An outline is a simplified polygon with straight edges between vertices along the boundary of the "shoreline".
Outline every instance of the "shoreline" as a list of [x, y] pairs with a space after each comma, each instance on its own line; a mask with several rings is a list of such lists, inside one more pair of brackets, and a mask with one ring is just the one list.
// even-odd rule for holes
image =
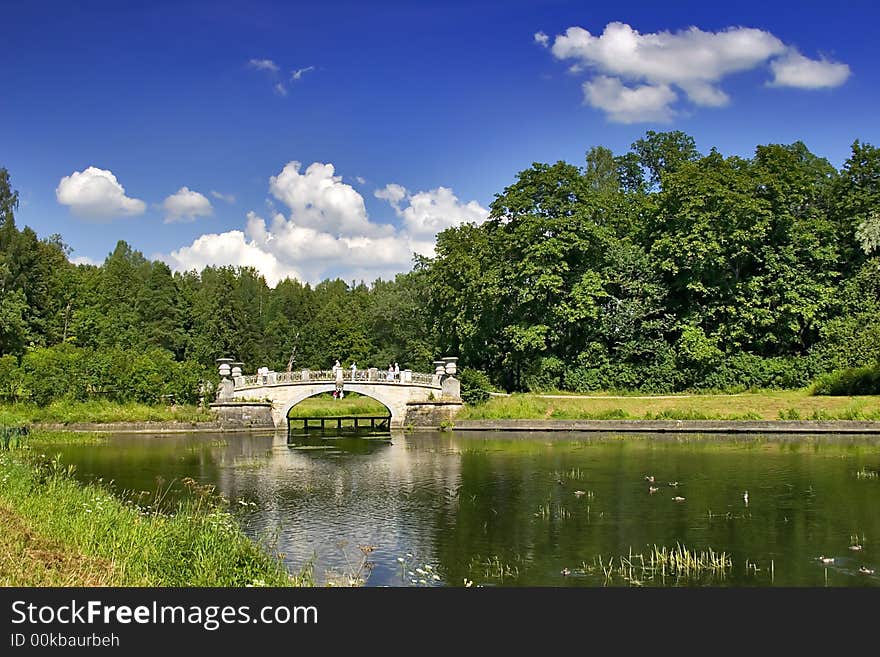
[[[466, 432], [492, 431], [543, 432], [613, 432], [634, 433], [638, 432], [675, 433], [805, 433], [880, 434], [880, 421], [826, 420], [553, 420], [507, 419], [503, 420], [461, 420], [447, 427], [435, 426], [413, 427], [414, 432], [447, 430]], [[74, 423], [69, 424], [39, 423], [32, 425], [33, 430], [80, 432], [147, 433], [248, 432], [276, 432], [285, 430], [272, 427], [246, 426], [231, 426], [215, 422], [185, 422], [162, 421], [152, 422]]]
[[463, 420], [450, 427], [454, 431], [529, 431], [612, 432], [641, 433], [647, 432], [664, 433], [762, 433], [803, 434], [807, 433], [880, 434], [880, 421], [826, 420], [520, 420]]
[[122, 422], [92, 423], [80, 422], [67, 424], [59, 423], [33, 423], [30, 430], [81, 432], [147, 433], [184, 433], [207, 432], [258, 431], [275, 431], [275, 427], [262, 427], [234, 426], [213, 422], [147, 421], [143, 422]]

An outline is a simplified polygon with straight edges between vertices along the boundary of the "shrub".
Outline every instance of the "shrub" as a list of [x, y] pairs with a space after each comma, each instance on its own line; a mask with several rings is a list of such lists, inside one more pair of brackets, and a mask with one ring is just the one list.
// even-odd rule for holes
[[556, 357], [551, 356], [540, 359], [536, 371], [524, 377], [525, 388], [530, 391], [540, 391], [558, 389], [564, 385], [565, 362]]
[[470, 368], [462, 368], [459, 373], [459, 377], [461, 385], [461, 397], [466, 404], [476, 405], [487, 401], [493, 388], [488, 376], [482, 371]]
[[844, 369], [825, 374], [817, 378], [812, 385], [811, 393], [815, 395], [843, 396], [854, 395], [873, 395], [880, 394], [880, 363], [865, 367]]
[[814, 357], [802, 356], [763, 358], [753, 354], [743, 353], [727, 357], [719, 363], [718, 367], [712, 371], [694, 387], [723, 390], [738, 389], [790, 389], [807, 387], [818, 372], [818, 362]]

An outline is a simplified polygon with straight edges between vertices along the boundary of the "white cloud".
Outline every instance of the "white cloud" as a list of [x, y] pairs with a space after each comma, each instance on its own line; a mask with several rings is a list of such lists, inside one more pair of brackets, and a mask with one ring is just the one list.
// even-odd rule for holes
[[275, 73], [279, 71], [278, 65], [273, 61], [269, 59], [249, 59], [249, 66], [258, 70], [266, 70]]
[[118, 217], [140, 215], [146, 210], [146, 202], [125, 196], [125, 190], [111, 171], [90, 166], [82, 172], [75, 171], [70, 175], [62, 178], [56, 190], [56, 197], [58, 202], [69, 207], [74, 215], [87, 219], [108, 220]]
[[848, 78], [851, 72], [847, 64], [830, 62], [824, 59], [818, 60], [812, 60], [793, 50], [783, 57], [770, 63], [774, 76], [771, 86], [787, 86], [808, 89], [813, 89], [835, 87], [842, 85]]
[[290, 209], [289, 216], [276, 211], [268, 220], [252, 212], [248, 212], [244, 229], [206, 235], [162, 258], [177, 270], [201, 269], [208, 265], [255, 266], [272, 285], [287, 276], [310, 282], [317, 282], [329, 276], [341, 276], [346, 280], [388, 278], [411, 267], [413, 254], [433, 255], [435, 231], [467, 221], [483, 221], [489, 213], [474, 201], [462, 204], [450, 189], [442, 187], [429, 191], [410, 193], [401, 185], [389, 184], [375, 195], [392, 203], [396, 215], [402, 219], [402, 226], [372, 222], [367, 215], [363, 197], [336, 175], [332, 163], [312, 163], [303, 173], [301, 163], [294, 161], [287, 164], [279, 174], [270, 178], [270, 193]]
[[273, 89], [274, 89], [275, 93], [283, 97], [285, 97], [289, 94], [286, 88], [280, 81], [274, 85]]
[[273, 285], [286, 277], [302, 279], [299, 272], [294, 268], [278, 262], [273, 255], [262, 250], [246, 239], [244, 234], [239, 229], [218, 234], [205, 234], [196, 239], [190, 246], [186, 246], [174, 251], [169, 256], [158, 256], [178, 271], [201, 270], [210, 265], [220, 266], [224, 265], [254, 267]]
[[402, 200], [406, 198], [408, 193], [405, 187], [402, 186], [395, 183], [389, 183], [383, 188], [374, 191], [374, 196], [377, 198], [388, 201], [399, 215], [401, 211], [399, 205]]
[[291, 77], [291, 81], [297, 81], [301, 79], [304, 74], [315, 70], [315, 66], [309, 66], [302, 68], [298, 69], [292, 72]]
[[214, 190], [213, 189], [210, 193], [214, 198], [225, 201], [226, 203], [233, 204], [236, 202], [236, 197], [232, 194], [224, 194]]
[[664, 31], [642, 34], [623, 22], [611, 22], [606, 25], [601, 35], [595, 36], [582, 27], [571, 27], [553, 40], [551, 52], [558, 60], [574, 60], [570, 73], [588, 71], [597, 76], [583, 85], [587, 103], [606, 111], [612, 121], [626, 122], [668, 120], [675, 113], [671, 105], [679, 98], [673, 87], [682, 91], [689, 101], [699, 106], [722, 107], [730, 103], [730, 97], [718, 86], [726, 76], [769, 64], [775, 75], [773, 84], [811, 88], [834, 86], [844, 83], [849, 74], [849, 67], [843, 64], [808, 59], [768, 31], [744, 27], [730, 27], [713, 33], [693, 27], [675, 32]]
[[208, 198], [201, 194], [184, 186], [164, 200], [163, 205], [165, 216], [164, 223], [180, 223], [193, 221], [200, 216], [209, 216], [213, 214], [213, 208]]
[[[374, 193], [376, 197], [388, 201], [394, 209], [396, 214], [404, 219], [404, 231], [412, 238], [422, 240], [434, 238], [437, 233], [450, 227], [470, 222], [482, 223], [488, 216], [488, 211], [475, 201], [465, 204], [461, 204], [451, 189], [442, 186], [430, 191], [424, 191], [411, 194], [403, 186], [392, 183]], [[401, 203], [406, 198], [407, 206], [402, 208]]]
[[77, 256], [69, 259], [70, 262], [75, 265], [84, 265], [99, 266], [103, 263], [87, 256]]
[[336, 176], [334, 166], [329, 163], [313, 163], [301, 174], [301, 162], [292, 161], [285, 166], [281, 173], [270, 178], [270, 191], [275, 198], [287, 205], [298, 224], [332, 234], [361, 235], [386, 235], [394, 231], [392, 227], [369, 222], [363, 198], [354, 188], [342, 181], [342, 176]]
[[675, 92], [667, 85], [643, 85], [632, 88], [625, 87], [618, 79], [605, 76], [600, 76], [583, 84], [583, 89], [586, 103], [605, 111], [611, 121], [622, 123], [630, 123], [651, 121], [666, 122], [671, 120], [673, 112], [670, 106], [677, 98]]
[[695, 82], [707, 83], [716, 82], [728, 74], [752, 69], [772, 56], [784, 53], [787, 47], [769, 32], [751, 28], [731, 28], [718, 32], [705, 32], [695, 27], [675, 33], [665, 32], [641, 34], [625, 23], [613, 22], [607, 25], [602, 35], [596, 37], [581, 27], [569, 27], [565, 34], [557, 36], [552, 47], [552, 54], [559, 59], [574, 59], [599, 72], [632, 79], [641, 79], [654, 84], [671, 84], [682, 85]]
[[362, 185], [366, 184], [366, 179], [361, 176], [356, 176], [355, 179], [358, 183]]
[[543, 47], [548, 47], [549, 43], [549, 36], [545, 33], [542, 30], [534, 34], [534, 42], [539, 45]]

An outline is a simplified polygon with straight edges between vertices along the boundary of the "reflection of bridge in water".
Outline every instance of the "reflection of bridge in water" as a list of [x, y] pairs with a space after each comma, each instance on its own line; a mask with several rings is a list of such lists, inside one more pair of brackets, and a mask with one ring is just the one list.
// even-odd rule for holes
[[298, 432], [306, 435], [311, 431], [318, 431], [322, 433], [329, 430], [337, 434], [350, 433], [358, 434], [363, 433], [390, 433], [390, 415], [372, 416], [360, 415], [362, 416], [323, 416], [309, 417], [301, 416], [288, 418], [288, 435]]
[[[396, 377], [376, 368], [361, 370], [313, 370], [305, 369], [289, 372], [264, 372], [246, 376], [241, 373], [241, 363], [233, 363], [230, 368], [231, 359], [219, 359], [221, 379], [216, 402], [213, 406], [224, 418], [249, 412], [259, 415], [259, 406], [267, 407], [271, 415], [271, 424], [278, 428], [285, 427], [290, 409], [306, 399], [321, 394], [341, 390], [347, 393], [355, 392], [378, 401], [389, 410], [390, 428], [401, 428], [408, 425], [419, 426], [437, 426], [444, 420], [450, 420], [462, 405], [459, 380], [455, 377], [457, 357], [435, 361], [435, 372], [431, 374], [403, 370]], [[325, 425], [337, 418], [324, 418]], [[269, 426], [269, 416], [264, 419], [264, 425]], [[309, 418], [313, 422], [322, 418]]]

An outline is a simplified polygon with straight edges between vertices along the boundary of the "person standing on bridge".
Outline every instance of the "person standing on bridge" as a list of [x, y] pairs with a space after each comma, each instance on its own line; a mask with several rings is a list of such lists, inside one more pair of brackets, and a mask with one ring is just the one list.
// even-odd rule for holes
[[342, 399], [344, 395], [343, 388], [343, 377], [344, 371], [338, 359], [337, 359], [332, 369], [335, 381], [334, 399]]
[[394, 372], [393, 376], [394, 380], [399, 381], [400, 381], [400, 369], [399, 365], [396, 361], [394, 364]]
[[356, 362], [352, 360], [351, 367], [351, 381], [355, 381], [356, 374], [357, 370]]

